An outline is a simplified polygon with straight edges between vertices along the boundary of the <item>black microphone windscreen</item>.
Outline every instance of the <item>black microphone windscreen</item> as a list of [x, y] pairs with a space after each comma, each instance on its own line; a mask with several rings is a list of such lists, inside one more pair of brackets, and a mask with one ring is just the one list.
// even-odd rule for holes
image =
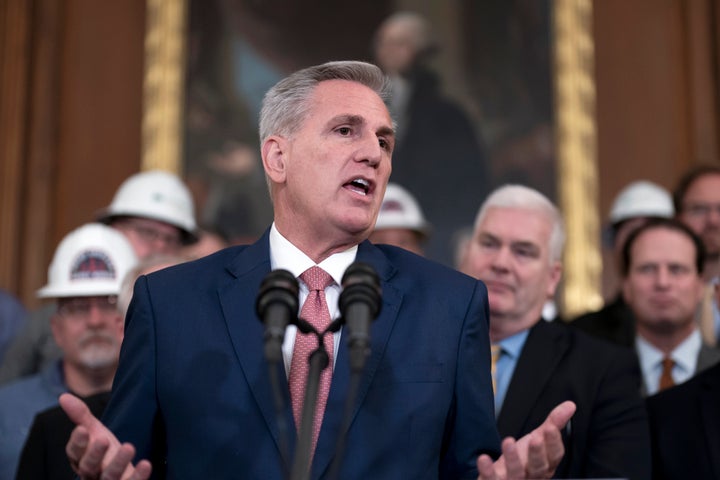
[[286, 270], [280, 269], [272, 271], [266, 276], [261, 284], [257, 299], [256, 308], [261, 321], [263, 321], [267, 308], [272, 305], [277, 304], [281, 304], [289, 308], [292, 315], [297, 316], [298, 306], [298, 296], [299, 288], [297, 280], [293, 274]]
[[371, 313], [374, 317], [379, 313], [381, 302], [381, 291], [379, 278], [373, 267], [366, 263], [360, 262], [355, 262], [348, 267], [343, 276], [342, 283], [343, 289], [340, 296], [339, 303], [340, 311], [344, 316], [349, 305], [356, 302], [360, 302], [366, 305], [370, 308]]

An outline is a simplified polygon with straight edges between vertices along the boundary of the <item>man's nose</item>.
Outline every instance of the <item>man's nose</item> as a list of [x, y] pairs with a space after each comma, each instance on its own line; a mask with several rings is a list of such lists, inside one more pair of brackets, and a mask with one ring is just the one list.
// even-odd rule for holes
[[96, 328], [104, 325], [106, 321], [107, 316], [101, 307], [96, 304], [91, 304], [88, 314], [86, 323], [90, 326]]
[[711, 208], [710, 209], [707, 216], [707, 222], [715, 226], [720, 225], [720, 205], [716, 205]]
[[656, 276], [656, 282], [657, 286], [661, 287], [665, 287], [669, 285], [671, 277], [671, 275], [668, 269], [664, 267], [658, 269]]
[[363, 136], [361, 148], [358, 153], [358, 161], [362, 161], [367, 162], [370, 166], [375, 167], [380, 163], [383, 157], [384, 151], [377, 137], [373, 134], [368, 134]]
[[162, 254], [174, 254], [178, 253], [180, 246], [179, 242], [176, 242], [171, 239], [162, 236], [158, 236], [151, 241], [151, 246], [153, 253]]
[[508, 248], [500, 247], [493, 255], [491, 264], [493, 268], [497, 270], [506, 271], [509, 269], [510, 261], [510, 252]]

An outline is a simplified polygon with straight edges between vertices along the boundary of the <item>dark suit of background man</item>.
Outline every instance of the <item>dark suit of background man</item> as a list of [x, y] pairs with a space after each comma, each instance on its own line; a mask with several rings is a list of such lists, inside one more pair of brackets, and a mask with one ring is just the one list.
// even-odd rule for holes
[[658, 480], [687, 478], [713, 480], [720, 480], [720, 365], [716, 365], [681, 385], [664, 391], [647, 399], [647, 404], [651, 430], [653, 458], [653, 478]]
[[[370, 263], [379, 274], [383, 295], [382, 311], [372, 326], [372, 353], [364, 370], [347, 437], [347, 448], [339, 479], [424, 479], [476, 477], [476, 458], [482, 452], [496, 453], [500, 446], [494, 423], [489, 368], [486, 291], [482, 283], [394, 247], [376, 247], [365, 240], [373, 228], [390, 173], [394, 136], [390, 115], [382, 100], [385, 80], [378, 68], [361, 62], [334, 62], [297, 72], [276, 85], [266, 95], [260, 123], [263, 161], [275, 210], [273, 225], [255, 245], [237, 247], [138, 279], [128, 315], [121, 362], [104, 419], [116, 437], [137, 447], [137, 457], [152, 459], [158, 473], [173, 478], [282, 478], [279, 436], [267, 366], [263, 356], [263, 328], [255, 312], [255, 299], [262, 280], [271, 269], [286, 268], [296, 275], [317, 264], [331, 274], [336, 283], [325, 289], [331, 315], [336, 318], [338, 286], [345, 268], [355, 260]], [[68, 447], [71, 463], [89, 479], [97, 475], [103, 440], [111, 444], [103, 462], [104, 472], [126, 466], [134, 454], [129, 446], [123, 446], [90, 415], [82, 418], [84, 403], [65, 395], [61, 404], [80, 425], [73, 433]], [[334, 335], [337, 345], [332, 380], [310, 478], [326, 478], [337, 442], [349, 378], [346, 334]], [[537, 438], [546, 444], [529, 449], [529, 438], [519, 440], [518, 449], [532, 454], [526, 464], [513, 455], [506, 442], [497, 469], [507, 460], [508, 475], [543, 477], [553, 470], [563, 453], [559, 431], [575, 408], [568, 402], [558, 408]], [[291, 452], [296, 438], [288, 387], [284, 383], [285, 420], [289, 426]], [[485, 477], [493, 472], [494, 466], [486, 455], [477, 462]], [[144, 460], [135, 467], [136, 478], [148, 478], [150, 465]], [[287, 332], [285, 358], [287, 367], [296, 331]]]
[[650, 451], [647, 420], [640, 394], [640, 372], [631, 349], [616, 346], [590, 337], [560, 322], [549, 323], [541, 318], [544, 302], [553, 296], [561, 275], [561, 262], [564, 234], [560, 213], [548, 199], [535, 190], [519, 185], [507, 185], [493, 192], [483, 204], [477, 217], [474, 232], [465, 254], [463, 270], [482, 280], [488, 287], [490, 314], [490, 338], [498, 356], [495, 375], [497, 423], [501, 435], [522, 435], [537, 426], [560, 399], [571, 399], [577, 404], [578, 410], [564, 436], [566, 455], [555, 473], [560, 478], [599, 478], [614, 477], [640, 479], [650, 477]]

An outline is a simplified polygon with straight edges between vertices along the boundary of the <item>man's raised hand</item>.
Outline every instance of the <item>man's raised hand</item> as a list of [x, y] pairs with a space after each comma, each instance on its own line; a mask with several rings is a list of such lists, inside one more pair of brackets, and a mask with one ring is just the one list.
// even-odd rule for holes
[[76, 425], [66, 446], [66, 453], [73, 469], [83, 480], [97, 479], [102, 475], [103, 480], [148, 480], [151, 473], [151, 464], [146, 460], [140, 461], [136, 466], [132, 466], [132, 460], [135, 454], [135, 448], [129, 443], [121, 444], [118, 440], [90, 411], [86, 404], [78, 398], [70, 394], [62, 394], [59, 399], [59, 403], [68, 416]]

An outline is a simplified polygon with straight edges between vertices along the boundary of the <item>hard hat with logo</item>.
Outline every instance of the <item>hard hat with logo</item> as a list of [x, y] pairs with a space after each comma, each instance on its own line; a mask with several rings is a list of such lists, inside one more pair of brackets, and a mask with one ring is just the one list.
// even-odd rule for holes
[[120, 291], [121, 284], [126, 274], [137, 262], [137, 258], [131, 245], [124, 235], [115, 229], [99, 223], [88, 223], [74, 230], [65, 236], [57, 247], [48, 271], [48, 283], [36, 292], [39, 298], [50, 298], [117, 295]]
[[666, 189], [654, 183], [647, 181], [635, 181], [624, 188], [617, 196], [612, 206], [609, 217], [610, 224], [615, 225], [626, 220], [639, 217], [663, 217], [668, 218], [674, 216], [674, 209], [671, 195]]
[[401, 228], [415, 231], [425, 236], [429, 234], [430, 230], [430, 226], [425, 219], [417, 201], [406, 189], [397, 184], [392, 183], [388, 183], [381, 207], [376, 221], [375, 230], [394, 228]]
[[114, 218], [126, 216], [139, 217], [160, 221], [174, 226], [182, 230], [183, 243], [191, 243], [197, 240], [197, 227], [195, 219], [194, 205], [190, 192], [183, 182], [175, 175], [169, 172], [158, 170], [136, 173], [124, 181], [117, 191], [109, 207], [100, 212], [97, 218], [99, 222], [109, 224]]

